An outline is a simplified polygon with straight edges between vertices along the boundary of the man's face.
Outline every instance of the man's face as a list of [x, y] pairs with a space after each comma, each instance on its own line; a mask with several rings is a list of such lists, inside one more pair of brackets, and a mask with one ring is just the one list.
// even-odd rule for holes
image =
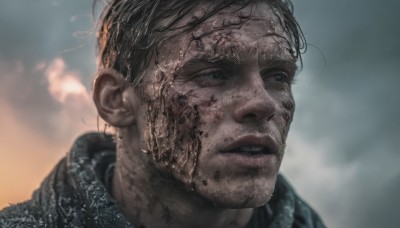
[[[255, 207], [267, 203], [273, 192], [277, 175], [284, 152], [285, 142], [294, 111], [294, 102], [291, 91], [291, 84], [296, 67], [295, 60], [291, 54], [287, 36], [283, 31], [280, 20], [266, 3], [241, 9], [237, 6], [232, 6], [207, 19], [192, 31], [170, 39], [159, 48], [158, 59], [149, 66], [143, 91], [144, 96], [137, 112], [137, 130], [143, 155], [148, 157], [149, 166], [176, 179], [180, 183], [203, 198], [219, 206], [234, 208]], [[199, 7], [179, 22], [184, 25], [201, 16], [204, 11]]]

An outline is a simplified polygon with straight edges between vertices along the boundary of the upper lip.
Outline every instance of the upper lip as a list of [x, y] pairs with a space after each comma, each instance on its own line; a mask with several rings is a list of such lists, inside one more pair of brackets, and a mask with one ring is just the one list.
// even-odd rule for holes
[[263, 136], [246, 135], [241, 137], [236, 138], [233, 142], [229, 144], [221, 150], [219, 150], [223, 153], [235, 152], [235, 149], [237, 149], [240, 147], [248, 146], [255, 147], [264, 147], [267, 153], [277, 154], [278, 150], [278, 146], [276, 142], [271, 137], [267, 135]]

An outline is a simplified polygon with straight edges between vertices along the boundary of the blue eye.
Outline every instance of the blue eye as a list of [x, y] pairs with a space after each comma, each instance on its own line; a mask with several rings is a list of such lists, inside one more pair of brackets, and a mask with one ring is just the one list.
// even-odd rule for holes
[[273, 78], [275, 79], [273, 80], [280, 82], [284, 82], [286, 77], [286, 75], [284, 74], [274, 74]]
[[262, 74], [263, 79], [266, 83], [267, 85], [272, 84], [272, 85], [279, 84], [288, 83], [289, 81], [289, 76], [285, 71], [277, 70], [272, 70], [274, 71], [269, 71], [265, 73]]

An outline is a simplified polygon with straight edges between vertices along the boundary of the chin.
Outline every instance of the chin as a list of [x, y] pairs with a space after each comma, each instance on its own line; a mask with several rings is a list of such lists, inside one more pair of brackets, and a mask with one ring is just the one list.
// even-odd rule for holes
[[237, 209], [246, 208], [255, 208], [267, 204], [270, 200], [274, 191], [276, 182], [276, 175], [273, 177], [267, 179], [255, 180], [244, 181], [235, 183], [224, 182], [212, 184], [208, 186], [203, 186], [197, 189], [197, 193], [203, 198], [210, 202], [214, 206], [225, 208]]

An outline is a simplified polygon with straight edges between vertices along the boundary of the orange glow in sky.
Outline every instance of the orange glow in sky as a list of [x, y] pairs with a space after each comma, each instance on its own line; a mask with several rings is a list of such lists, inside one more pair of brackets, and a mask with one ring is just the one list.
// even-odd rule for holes
[[[19, 62], [0, 62], [1, 73], [10, 80], [7, 84], [0, 88], [0, 125], [2, 129], [8, 129], [0, 131], [0, 183], [4, 183], [0, 187], [0, 209], [9, 205], [29, 199], [34, 190], [38, 188], [41, 182], [49, 173], [63, 156], [67, 153], [75, 138], [86, 131], [97, 131], [96, 112], [89, 92], [83, 84], [79, 73], [70, 71], [62, 58], [56, 58], [48, 63], [38, 63], [33, 70], [27, 69]], [[23, 119], [12, 101], [13, 96], [27, 101], [25, 106], [38, 101], [32, 98], [31, 94], [37, 88], [31, 87], [20, 89], [13, 85], [25, 81], [29, 74], [34, 71], [43, 76], [43, 81], [47, 86], [47, 96], [53, 99], [52, 105], [58, 107], [50, 113], [43, 110], [30, 110], [30, 114], [45, 115], [46, 122], [52, 127], [53, 132], [48, 132], [26, 123], [33, 120]], [[55, 136], [50, 138], [48, 133]], [[12, 80], [21, 80], [16, 83]]]

